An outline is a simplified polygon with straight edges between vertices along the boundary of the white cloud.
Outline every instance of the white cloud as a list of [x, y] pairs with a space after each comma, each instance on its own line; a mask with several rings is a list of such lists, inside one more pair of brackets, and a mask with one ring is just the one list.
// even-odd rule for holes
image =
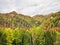
[[[60, 5], [60, 3], [59, 5], [60, 1], [58, 0], [51, 0], [53, 1], [49, 0], [45, 0], [47, 1], [42, 0], [40, 1], [41, 0], [36, 0], [31, 2], [30, 1], [30, 6], [29, 3], [28, 3], [26, 7], [19, 8], [21, 9], [19, 10], [18, 8], [18, 12], [20, 12], [24, 14], [30, 15], [39, 14], [37, 13], [41, 14], [39, 13], [44, 14], [45, 14], [57, 11], [60, 11], [60, 7], [59, 9]], [[33, 2], [33, 4], [31, 3]]]
[[0, 0], [0, 12], [4, 12], [4, 13], [14, 10], [16, 10], [15, 3], [15, 1], [14, 0], [10, 1], [12, 0]]
[[36, 14], [41, 14], [39, 13], [44, 14], [45, 14], [57, 11], [60, 11], [60, 0], [0, 0], [0, 12], [8, 12], [14, 10], [15, 10], [20, 13], [32, 16]]

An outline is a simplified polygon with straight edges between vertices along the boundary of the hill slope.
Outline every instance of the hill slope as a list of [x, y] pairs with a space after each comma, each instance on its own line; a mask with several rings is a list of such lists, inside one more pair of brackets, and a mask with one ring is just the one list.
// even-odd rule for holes
[[[37, 23], [40, 23], [39, 21], [36, 20], [34, 20], [35, 19], [29, 16], [26, 16], [22, 14], [19, 14], [14, 11], [11, 12], [9, 13], [5, 13], [5, 14], [0, 13], [0, 27], [4, 27], [5, 28], [5, 27], [16, 28], [18, 27], [18, 28], [24, 28], [24, 29], [28, 29], [34, 26], [37, 26], [38, 24]], [[36, 23], [36, 22], [38, 22]]]
[[21, 14], [19, 14], [14, 11], [13, 11], [9, 13], [0, 13], [0, 27], [4, 28], [2, 27], [7, 28], [5, 27], [9, 28], [13, 28], [11, 29], [17, 28], [21, 28], [27, 30], [25, 29], [30, 29], [30, 28], [38, 26], [36, 27], [43, 27], [41, 28], [45, 30], [48, 29], [56, 29], [54, 28], [59, 27], [60, 30], [60, 11], [56, 12], [57, 13], [53, 13], [46, 15], [36, 15], [32, 17]]

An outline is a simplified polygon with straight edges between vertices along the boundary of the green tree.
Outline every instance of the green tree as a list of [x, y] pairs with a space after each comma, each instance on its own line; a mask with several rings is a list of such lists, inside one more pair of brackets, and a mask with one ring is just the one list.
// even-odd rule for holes
[[15, 33], [13, 35], [14, 39], [12, 43], [14, 45], [23, 45], [24, 41], [23, 43], [24, 39], [24, 36], [23, 38], [24, 32], [23, 30], [16, 29], [12, 32]]
[[24, 33], [24, 45], [30, 45], [30, 39], [31, 37], [28, 30]]
[[60, 45], [60, 32], [56, 31], [57, 34], [56, 39], [56, 43], [55, 41], [54, 45]]
[[56, 32], [51, 30], [48, 30], [44, 33], [45, 43], [44, 45], [54, 45], [54, 43], [56, 40]]

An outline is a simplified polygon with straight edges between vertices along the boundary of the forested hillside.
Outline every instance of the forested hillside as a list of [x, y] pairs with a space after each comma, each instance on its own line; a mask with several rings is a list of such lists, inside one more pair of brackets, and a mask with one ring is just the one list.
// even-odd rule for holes
[[29, 16], [26, 16], [22, 14], [19, 14], [14, 11], [13, 12], [2, 14], [0, 12], [0, 27], [4, 27], [5, 29], [5, 27], [10, 28], [21, 28], [28, 29], [34, 26], [38, 26], [39, 25], [37, 24], [38, 22], [40, 26], [40, 22]]
[[25, 30], [35, 27], [40, 27], [45, 30], [50, 29], [55, 29], [60, 30], [60, 11], [56, 12], [57, 13], [53, 13], [46, 15], [36, 15], [32, 17], [21, 14], [16, 13], [18, 12], [13, 11], [9, 13], [0, 13], [0, 27], [5, 28], [13, 28], [11, 29], [19, 28], [20, 29], [21, 28]]
[[60, 45], [60, 11], [55, 13], [53, 13], [46, 15], [36, 15], [32, 17], [21, 14], [16, 13], [18, 12], [12, 11], [14, 12], [6, 13], [0, 13], [0, 45]]

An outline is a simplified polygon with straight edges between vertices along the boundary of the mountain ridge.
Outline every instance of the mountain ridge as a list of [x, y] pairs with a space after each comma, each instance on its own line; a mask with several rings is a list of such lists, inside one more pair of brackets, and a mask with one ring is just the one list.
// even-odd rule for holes
[[[55, 27], [57, 26], [60, 25], [60, 11], [56, 12], [56, 13], [51, 13], [47, 15], [40, 15], [40, 14], [38, 14], [32, 17], [31, 16], [28, 16], [23, 14], [20, 14], [14, 11], [8, 13], [0, 13], [0, 27], [4, 27], [4, 28], [7, 27], [7, 28], [12, 28], [13, 29], [13, 28], [22, 28], [22, 29], [29, 29], [33, 27], [39, 27], [40, 25], [43, 25], [42, 27], [45, 29], [44, 27], [48, 26], [49, 28]], [[48, 25], [51, 25], [52, 27], [49, 27]], [[52, 25], [55, 25], [55, 26], [52, 26]], [[56, 22], [54, 22], [55, 20]], [[57, 23], [55, 24], [55, 23]], [[43, 24], [42, 23], [43, 23]], [[49, 24], [48, 24], [49, 23]], [[59, 23], [59, 24], [58, 24]], [[46, 25], [46, 26], [45, 25]]]

